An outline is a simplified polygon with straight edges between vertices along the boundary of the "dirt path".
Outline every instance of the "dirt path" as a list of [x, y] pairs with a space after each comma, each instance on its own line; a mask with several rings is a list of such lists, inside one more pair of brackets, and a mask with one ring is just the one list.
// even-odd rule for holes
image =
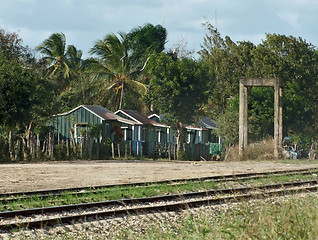
[[256, 172], [282, 170], [303, 168], [318, 167], [318, 164], [287, 164], [264, 162], [174, 162], [127, 161], [78, 161], [74, 162], [60, 162], [29, 164], [0, 164], [0, 193], [53, 189], [76, 187], [94, 186], [112, 184], [165, 180], [201, 177], [239, 173]]

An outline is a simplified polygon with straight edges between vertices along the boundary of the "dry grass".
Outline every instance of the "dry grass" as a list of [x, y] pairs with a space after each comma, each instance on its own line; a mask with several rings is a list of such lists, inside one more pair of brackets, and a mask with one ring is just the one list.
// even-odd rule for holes
[[241, 159], [239, 156], [239, 151], [238, 146], [234, 146], [230, 148], [228, 153], [225, 159], [225, 161], [232, 161], [253, 160], [274, 160], [273, 149], [274, 144], [273, 139], [269, 139], [260, 142], [249, 144], [245, 150], [245, 154], [244, 158]]
[[142, 232], [137, 233], [125, 228], [118, 239], [195, 239], [199, 240], [214, 239], [237, 239], [241, 240], [254, 239], [307, 239], [312, 240], [317, 239], [318, 233], [318, 210], [317, 207], [318, 199], [316, 195], [292, 197], [287, 200], [277, 200], [257, 201], [253, 203], [247, 202], [217, 213], [214, 211], [204, 211], [198, 215], [190, 215], [177, 222], [168, 222], [147, 228]]

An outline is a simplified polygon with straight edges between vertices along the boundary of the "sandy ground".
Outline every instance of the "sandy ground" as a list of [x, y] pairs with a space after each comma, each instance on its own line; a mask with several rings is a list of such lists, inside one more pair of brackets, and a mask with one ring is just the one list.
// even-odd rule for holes
[[58, 162], [25, 164], [0, 164], [0, 193], [29, 191], [49, 189], [94, 186], [125, 183], [142, 182], [201, 177], [252, 172], [265, 172], [270, 171], [318, 167], [318, 164], [287, 164], [264, 162], [172, 162], [128, 161], [77, 161], [73, 162]]

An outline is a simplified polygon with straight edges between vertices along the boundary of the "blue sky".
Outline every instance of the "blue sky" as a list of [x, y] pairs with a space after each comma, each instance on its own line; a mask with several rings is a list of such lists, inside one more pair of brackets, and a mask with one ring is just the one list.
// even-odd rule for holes
[[209, 21], [216, 26], [223, 37], [227, 34], [233, 41], [241, 41], [246, 40], [258, 45], [265, 37], [265, 33], [276, 33], [300, 37], [318, 47], [318, 1], [314, 0], [0, 0], [0, 28], [10, 32], [17, 32], [27, 46], [32, 48], [39, 44], [53, 33], [62, 31], [66, 36], [68, 44], [72, 44], [83, 51], [84, 57], [88, 57], [88, 52], [96, 40], [101, 39], [108, 33], [129, 32], [132, 28], [149, 23], [154, 25], [163, 24], [168, 32], [168, 39], [167, 48], [173, 48], [180, 42], [187, 43], [187, 49], [199, 51], [206, 31], [202, 26], [202, 22]]

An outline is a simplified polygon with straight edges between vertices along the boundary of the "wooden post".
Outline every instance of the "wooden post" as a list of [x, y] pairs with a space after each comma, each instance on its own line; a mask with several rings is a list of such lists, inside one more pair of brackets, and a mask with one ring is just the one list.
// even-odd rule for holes
[[83, 137], [81, 137], [80, 145], [81, 159], [83, 159], [83, 155], [84, 147]]
[[115, 158], [115, 154], [114, 151], [115, 153], [114, 147], [114, 143], [111, 144], [112, 150], [112, 156], [113, 160]]
[[13, 160], [14, 160], [14, 155], [15, 157], [14, 150], [14, 140], [13, 133], [11, 130], [9, 133], [9, 149], [10, 159]]
[[100, 157], [100, 144], [101, 144], [99, 140], [100, 139], [97, 139], [96, 144], [96, 158], [99, 159]]
[[143, 150], [142, 146], [142, 142], [140, 140], [140, 157], [141, 159], [143, 155], [142, 154], [142, 150]]
[[118, 157], [120, 158], [121, 157], [120, 150], [120, 144], [117, 145], [118, 149]]
[[53, 154], [52, 153], [52, 142], [51, 137], [52, 139], [52, 134], [53, 133], [49, 132], [48, 139], [48, 154], [51, 158]]
[[132, 154], [132, 141], [130, 141], [129, 144], [129, 151], [131, 157]]
[[88, 145], [87, 132], [84, 132], [83, 140], [84, 146], [83, 144], [84, 148], [84, 152], [83, 155], [84, 159], [87, 159], [88, 147]]
[[33, 140], [31, 133], [28, 138], [27, 144], [29, 151], [30, 158], [32, 159], [33, 155], [33, 143], [32, 138]]
[[127, 153], [128, 149], [127, 142], [125, 142], [125, 157], [127, 160]]
[[169, 142], [168, 149], [168, 155], [170, 161], [171, 159], [171, 146]]
[[70, 148], [69, 139], [66, 139], [66, 148], [68, 159], [70, 156]]
[[93, 153], [93, 147], [94, 141], [90, 136], [89, 139], [89, 158], [92, 159]]
[[37, 151], [37, 140], [35, 136], [33, 134], [32, 139], [32, 145], [31, 143], [32, 147], [33, 155], [32, 153], [34, 159], [35, 158], [37, 157], [36, 149]]
[[37, 133], [36, 140], [36, 151], [39, 152], [41, 147], [40, 139], [40, 135], [38, 134]]
[[45, 153], [46, 151], [47, 144], [47, 140], [44, 140], [43, 143], [42, 149], [42, 153]]
[[18, 160], [21, 150], [21, 140], [19, 139], [17, 139], [17, 148], [16, 149], [15, 160]]
[[136, 145], [137, 143], [136, 150], [136, 156], [140, 155], [139, 154], [139, 142], [137, 141]]
[[55, 146], [54, 138], [54, 134], [52, 134], [51, 137], [51, 157], [55, 156], [54, 155], [54, 144]]

